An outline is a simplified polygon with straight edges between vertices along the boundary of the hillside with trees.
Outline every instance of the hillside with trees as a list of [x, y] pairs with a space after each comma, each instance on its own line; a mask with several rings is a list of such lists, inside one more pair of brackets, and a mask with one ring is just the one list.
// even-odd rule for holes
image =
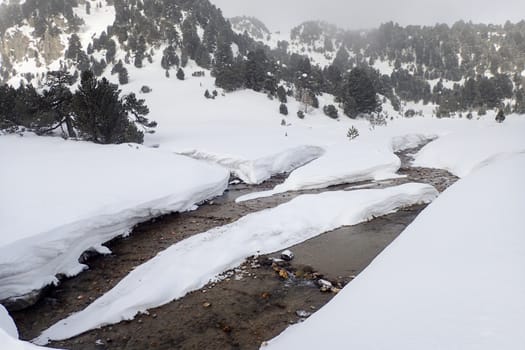
[[[227, 92], [242, 89], [250, 89], [280, 100], [276, 108], [284, 111], [285, 97], [295, 97], [304, 107], [302, 113], [308, 113], [308, 108], [319, 108], [318, 96], [325, 93], [334, 95], [340, 108], [350, 117], [379, 112], [385, 100], [403, 115], [413, 115], [414, 111], [404, 110], [403, 105], [408, 102], [432, 104], [438, 117], [447, 117], [454, 113], [484, 113], [489, 109], [525, 113], [524, 71], [525, 67], [525, 22], [490, 25], [458, 22], [453, 25], [417, 26], [403, 27], [391, 22], [372, 30], [360, 31], [344, 30], [323, 22], [306, 22], [293, 29], [288, 40], [282, 37], [275, 41], [266, 25], [252, 17], [240, 17], [227, 20], [219, 9], [206, 0], [115, 0], [89, 1], [59, 0], [47, 1], [29, 0], [22, 3], [13, 1], [0, 5], [0, 81], [20, 88], [3, 86], [3, 101], [15, 91], [27, 101], [26, 109], [47, 109], [33, 102], [49, 91], [49, 71], [60, 72], [71, 79], [69, 85], [82, 84], [82, 76], [89, 71], [96, 79], [116, 75], [120, 85], [128, 84], [131, 70], [156, 65], [164, 77], [176, 76], [180, 81], [185, 79], [185, 69], [190, 61], [210, 72], [217, 86]], [[61, 120], [60, 116], [49, 117], [47, 113], [39, 113], [41, 119], [25, 122], [24, 111], [3, 118], [3, 127], [15, 124], [40, 129], [52, 126], [42, 120]], [[107, 26], [102, 26], [92, 14], [104, 10], [109, 13]], [[102, 28], [87, 38], [83, 29], [88, 23]], [[160, 53], [162, 59], [154, 61], [154, 57]]]

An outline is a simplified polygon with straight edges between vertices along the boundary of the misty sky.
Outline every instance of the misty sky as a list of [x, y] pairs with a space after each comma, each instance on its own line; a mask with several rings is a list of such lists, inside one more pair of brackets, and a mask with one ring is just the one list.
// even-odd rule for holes
[[358, 0], [215, 0], [210, 1], [222, 9], [225, 16], [230, 17], [241, 15], [248, 15], [257, 17], [267, 25], [271, 31], [280, 30], [287, 30], [306, 20], [313, 19], [321, 19], [349, 29], [357, 29], [377, 27], [381, 23], [391, 20], [402, 25], [415, 24], [432, 25], [436, 23], [452, 23], [461, 19], [468, 21], [488, 23], [503, 23], [508, 19], [515, 22], [525, 19], [525, 0], [436, 0], [432, 1], [424, 0]]

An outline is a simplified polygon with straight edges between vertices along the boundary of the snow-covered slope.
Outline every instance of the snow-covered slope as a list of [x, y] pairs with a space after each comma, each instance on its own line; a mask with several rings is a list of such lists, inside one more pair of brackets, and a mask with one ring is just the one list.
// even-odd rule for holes
[[500, 157], [505, 157], [510, 154], [525, 152], [525, 139], [524, 130], [525, 118], [521, 117], [509, 118], [506, 123], [502, 124], [495, 123], [482, 127], [476, 126], [446, 135], [424, 147], [415, 158], [414, 165], [419, 166], [445, 169], [462, 178], [476, 168], [485, 164], [491, 162]]
[[428, 203], [437, 196], [437, 191], [431, 186], [419, 184], [408, 184], [381, 190], [372, 190], [328, 192], [316, 195], [303, 195], [277, 207], [248, 215], [233, 223], [191, 237], [158, 254], [155, 258], [137, 268], [125, 278], [113, 289], [90, 305], [84, 310], [61, 321], [42, 333], [35, 343], [44, 344], [51, 340], [65, 339], [94, 328], [131, 319], [139, 312], [167, 303], [203, 286], [214, 277], [226, 270], [237, 266], [246, 258], [252, 255], [269, 253], [298, 243], [341, 226], [354, 224], [395, 211], [400, 208], [418, 203]]
[[525, 322], [525, 253], [524, 217], [525, 207], [525, 155], [515, 155], [505, 160], [495, 162], [477, 170], [447, 190], [435, 201], [360, 275], [348, 285], [328, 304], [304, 322], [290, 328], [269, 343], [265, 349], [316, 349], [325, 347], [327, 343], [341, 348], [364, 349], [463, 349], [503, 349], [516, 350], [523, 349], [525, 338], [522, 327]]
[[24, 295], [52, 283], [57, 283], [56, 274], [72, 276], [86, 268], [77, 261], [84, 251], [93, 249], [101, 253], [110, 253], [101, 244], [117, 236], [125, 234], [136, 224], [164, 213], [189, 210], [199, 203], [222, 193], [226, 187], [229, 175], [226, 170], [181, 156], [132, 144], [102, 146], [84, 142], [73, 142], [51, 137], [39, 137], [28, 134], [23, 137], [16, 135], [0, 136], [0, 164], [4, 164], [0, 173], [0, 268], [0, 300]]

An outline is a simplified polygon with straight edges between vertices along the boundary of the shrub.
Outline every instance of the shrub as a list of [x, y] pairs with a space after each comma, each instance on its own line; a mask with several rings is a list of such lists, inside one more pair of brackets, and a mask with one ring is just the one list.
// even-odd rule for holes
[[500, 109], [497, 114], [495, 119], [498, 123], [502, 123], [506, 118], [504, 113], [503, 110]]
[[182, 80], [186, 79], [185, 78], [185, 74], [182, 68], [179, 68], [176, 74], [177, 79]]
[[347, 136], [350, 140], [353, 140], [359, 136], [359, 132], [357, 128], [354, 127], [356, 126], [352, 126], [352, 127], [348, 129]]
[[336, 119], [338, 118], [338, 111], [336, 107], [334, 105], [330, 104], [323, 107], [323, 110], [324, 114], [331, 118]]

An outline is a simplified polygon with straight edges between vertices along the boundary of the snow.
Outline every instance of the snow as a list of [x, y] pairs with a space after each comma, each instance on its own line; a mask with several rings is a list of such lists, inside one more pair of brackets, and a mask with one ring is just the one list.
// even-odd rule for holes
[[46, 344], [50, 339], [57, 340], [69, 338], [95, 328], [133, 318], [138, 313], [182, 297], [188, 292], [199, 289], [222, 272], [241, 264], [243, 260], [252, 255], [270, 253], [296, 244], [323, 233], [345, 225], [351, 225], [393, 212], [402, 207], [424, 202], [429, 202], [437, 196], [437, 192], [432, 186], [413, 183], [381, 190], [341, 191], [310, 195], [303, 195], [277, 207], [248, 215], [231, 224], [213, 229], [191, 237], [172, 246], [133, 271], [114, 288], [83, 310], [57, 323], [45, 331], [35, 341], [39, 344]]
[[521, 154], [497, 161], [476, 170], [447, 190], [435, 201], [360, 275], [342, 290], [333, 300], [304, 322], [288, 329], [269, 343], [265, 349], [321, 348], [327, 344], [358, 349], [477, 349], [523, 349], [525, 338], [522, 327], [525, 322], [525, 254], [524, 218], [525, 204], [525, 155]]
[[524, 121], [515, 118], [512, 118], [501, 124], [494, 123], [482, 128], [477, 128], [465, 129], [442, 137], [424, 147], [416, 156], [414, 165], [418, 166], [445, 169], [460, 177], [464, 177], [474, 169], [501, 157], [505, 157], [512, 153], [525, 153]]
[[[361, 135], [355, 141], [342, 140], [320, 128], [315, 129], [318, 139], [325, 139], [325, 153], [319, 158], [292, 172], [285, 182], [268, 191], [252, 193], [237, 198], [237, 202], [245, 201], [291, 191], [326, 188], [330, 186], [369, 180], [382, 180], [398, 177], [396, 173], [400, 166], [400, 161], [394, 153], [406, 149], [416, 147], [425, 142], [433, 140], [415, 156], [414, 166], [445, 169], [460, 177], [467, 175], [474, 169], [498, 158], [517, 153], [525, 152], [525, 117], [511, 114], [504, 123], [499, 124], [494, 121], [492, 116], [476, 121], [461, 119], [439, 119], [416, 117], [409, 119], [397, 119], [390, 121], [388, 127], [377, 127], [372, 130], [363, 130], [362, 123], [359, 130]], [[334, 140], [331, 145], [328, 139]]]
[[[113, 25], [116, 17], [116, 11], [114, 5], [109, 5], [107, 0], [102, 0], [94, 2], [90, 1], [90, 15], [87, 14], [85, 4], [81, 4], [73, 9], [75, 14], [84, 20], [84, 24], [82, 25], [78, 34], [83, 48], [85, 51], [94, 38], [98, 38], [103, 31], [107, 31], [108, 26]], [[99, 3], [103, 4], [101, 8], [97, 6]]]
[[8, 335], [14, 338], [18, 338], [18, 331], [16, 326], [13, 320], [10, 316], [7, 310], [0, 304], [0, 329], [2, 330]]
[[47, 349], [32, 344], [27, 342], [19, 341], [18, 338], [18, 331], [14, 322], [10, 316], [5, 308], [0, 304], [0, 344], [2, 347], [2, 349], [11, 350], [32, 350]]
[[57, 283], [56, 274], [72, 276], [87, 268], [77, 261], [84, 251], [92, 249], [102, 253], [111, 253], [102, 244], [120, 235], [127, 234], [135, 224], [169, 212], [190, 210], [198, 203], [221, 194], [226, 188], [229, 175], [224, 169], [180, 156], [132, 144], [100, 146], [92, 143], [67, 141], [54, 137], [41, 137], [27, 134], [23, 137], [16, 135], [0, 136], [0, 163], [5, 165], [0, 173], [0, 265], [0, 300], [24, 295], [52, 283]]
[[257, 193], [253, 193], [240, 197], [235, 201], [240, 202], [256, 198], [264, 197], [286, 192], [313, 189], [325, 188], [334, 185], [349, 183], [367, 180], [379, 180], [396, 177], [395, 173], [399, 168], [401, 164], [399, 158], [393, 154], [391, 149], [385, 148], [377, 147], [377, 143], [361, 142], [354, 143], [348, 142], [329, 149], [324, 156], [292, 172], [283, 184], [277, 185], [273, 190]]
[[233, 155], [219, 154], [209, 151], [205, 152], [197, 150], [183, 151], [178, 153], [197, 159], [213, 162], [228, 168], [232, 173], [244, 182], [250, 184], [259, 184], [276, 174], [289, 172], [321, 156], [325, 152], [321, 147], [303, 145], [289, 148], [274, 154], [255, 159], [248, 159]]

